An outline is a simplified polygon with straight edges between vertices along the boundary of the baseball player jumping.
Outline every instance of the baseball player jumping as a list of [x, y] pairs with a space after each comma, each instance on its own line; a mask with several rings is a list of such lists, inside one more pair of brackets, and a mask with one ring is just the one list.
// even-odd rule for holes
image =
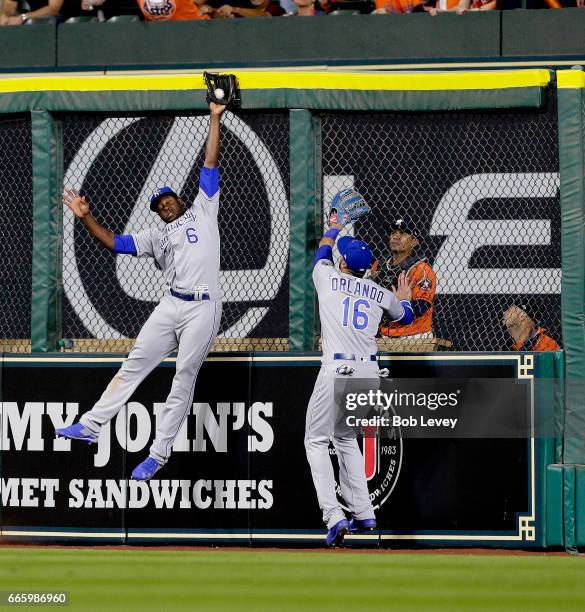
[[140, 257], [153, 257], [164, 273], [168, 290], [143, 327], [131, 352], [98, 401], [76, 424], [56, 430], [57, 435], [90, 443], [97, 442], [101, 427], [117, 415], [146, 376], [171, 352], [178, 349], [175, 376], [161, 416], [157, 422], [156, 433], [148, 457], [133, 470], [132, 479], [149, 480], [168, 461], [175, 438], [192, 405], [194, 389], [198, 372], [218, 332], [222, 309], [219, 279], [220, 257], [220, 239], [218, 230], [220, 125], [225, 106], [210, 101], [210, 122], [204, 164], [200, 175], [199, 192], [191, 208], [169, 187], [161, 187], [151, 196], [150, 207], [167, 224], [163, 230], [151, 229], [128, 235], [117, 235], [103, 226], [92, 216], [89, 203], [75, 191], [65, 188], [62, 201], [83, 223], [88, 232], [104, 246], [117, 254], [128, 254]]
[[[383, 311], [387, 311], [392, 319], [407, 324], [414, 320], [410, 301], [412, 288], [403, 272], [398, 278], [396, 289], [388, 290], [363, 277], [372, 264], [372, 253], [367, 244], [351, 237], [343, 237], [336, 243], [340, 254], [339, 271], [334, 267], [332, 250], [342, 225], [333, 222], [322, 238], [314, 260], [313, 279], [318, 296], [323, 350], [322, 365], [308, 407], [306, 419], [305, 446], [319, 505], [328, 531], [325, 543], [329, 546], [340, 546], [347, 532], [354, 533], [377, 529], [374, 510], [370, 501], [362, 456], [355, 436], [350, 436], [335, 428], [334, 386], [335, 380], [348, 375], [361, 379], [378, 379], [376, 335]], [[329, 454], [329, 440], [332, 439], [338, 457], [341, 493], [352, 515], [349, 523], [336, 497], [336, 487], [333, 469]]]

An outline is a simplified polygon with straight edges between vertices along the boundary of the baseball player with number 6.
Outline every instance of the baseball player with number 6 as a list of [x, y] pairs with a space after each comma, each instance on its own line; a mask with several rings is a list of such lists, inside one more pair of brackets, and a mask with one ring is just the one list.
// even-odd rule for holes
[[102, 225], [92, 216], [89, 203], [75, 191], [65, 188], [62, 201], [83, 223], [88, 232], [105, 247], [115, 253], [154, 258], [164, 273], [167, 291], [141, 330], [129, 355], [94, 407], [82, 416], [78, 423], [56, 430], [57, 435], [90, 443], [97, 442], [101, 427], [117, 415], [146, 376], [170, 353], [178, 349], [175, 376], [161, 416], [157, 421], [156, 432], [148, 457], [133, 470], [132, 479], [149, 480], [168, 461], [174, 440], [192, 405], [195, 384], [199, 370], [211, 347], [219, 328], [222, 308], [219, 278], [220, 260], [220, 238], [218, 229], [220, 124], [226, 106], [211, 101], [209, 129], [203, 166], [201, 170], [198, 195], [190, 208], [172, 188], [164, 186], [156, 190], [150, 199], [150, 209], [158, 215], [167, 226], [162, 230], [151, 229], [128, 235], [117, 235]]
[[[383, 312], [387, 312], [393, 320], [406, 324], [413, 321], [411, 301], [412, 288], [404, 272], [399, 276], [396, 289], [389, 290], [364, 277], [373, 262], [372, 252], [366, 243], [350, 237], [343, 237], [336, 242], [340, 254], [339, 271], [334, 267], [332, 249], [344, 224], [364, 217], [370, 210], [360, 194], [351, 189], [339, 193], [333, 199], [328, 231], [322, 237], [314, 260], [313, 279], [318, 296], [323, 355], [321, 368], [309, 403], [306, 418], [305, 447], [319, 504], [327, 530], [326, 545], [339, 547], [347, 533], [357, 533], [374, 530], [377, 526], [373, 507], [370, 501], [363, 460], [356, 437], [337, 427], [334, 392], [335, 381], [350, 376], [356, 379], [378, 379], [377, 348], [375, 339]], [[329, 452], [329, 441], [332, 440], [338, 458], [341, 493], [352, 516], [349, 522], [337, 498], [335, 478]]]

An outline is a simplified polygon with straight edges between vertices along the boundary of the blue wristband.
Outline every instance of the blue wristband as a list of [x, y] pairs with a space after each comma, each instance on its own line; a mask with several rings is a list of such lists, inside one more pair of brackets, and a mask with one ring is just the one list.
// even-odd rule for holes
[[408, 325], [413, 322], [414, 318], [414, 314], [412, 306], [409, 300], [401, 300], [401, 305], [403, 306], [404, 312], [403, 316], [397, 321], [400, 323], [406, 325]]
[[340, 231], [339, 229], [335, 228], [329, 228], [325, 233], [323, 236], [325, 238], [329, 238], [335, 241], [337, 238]]
[[313, 261], [313, 267], [321, 260], [327, 260], [333, 263], [332, 247], [329, 245], [322, 245], [318, 250]]

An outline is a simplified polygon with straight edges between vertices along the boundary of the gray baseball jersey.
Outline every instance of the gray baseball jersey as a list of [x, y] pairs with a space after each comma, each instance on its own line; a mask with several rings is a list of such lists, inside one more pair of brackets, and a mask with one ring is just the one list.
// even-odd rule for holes
[[318, 294], [323, 354], [323, 361], [330, 361], [335, 353], [347, 353], [363, 356], [374, 355], [378, 352], [375, 339], [383, 313], [386, 310], [393, 320], [399, 320], [404, 314], [404, 307], [391, 291], [383, 288], [371, 280], [359, 278], [338, 272], [329, 259], [321, 259], [316, 264], [313, 271], [313, 280]]
[[[94, 434], [99, 435], [100, 429], [119, 412], [143, 379], [171, 352], [178, 349], [175, 378], [163, 409], [157, 416], [156, 434], [149, 455], [162, 465], [168, 460], [176, 435], [192, 407], [195, 382], [200, 368], [211, 347], [219, 328], [221, 316], [221, 292], [219, 284], [220, 246], [218, 222], [219, 188], [219, 170], [215, 168], [203, 168], [201, 172], [200, 188], [192, 208], [162, 230], [152, 229], [116, 238], [114, 252], [154, 257], [163, 271], [168, 287], [183, 295], [183, 299], [167, 292], [144, 325], [128, 358], [92, 409], [81, 417], [80, 422]], [[195, 299], [186, 300], [184, 294], [195, 294]], [[203, 294], [208, 294], [210, 299], [204, 298]]]
[[216, 168], [203, 168], [199, 192], [192, 207], [183, 215], [161, 230], [154, 228], [132, 235], [138, 257], [154, 257], [164, 274], [167, 286], [180, 292], [189, 293], [203, 292], [209, 294], [211, 299], [221, 299], [222, 295], [219, 279], [220, 257], [220, 241], [218, 223], [219, 190], [217, 186], [220, 171]]
[[[379, 384], [377, 361], [359, 360], [378, 353], [375, 338], [383, 312], [387, 311], [393, 319], [400, 319], [404, 314], [404, 307], [391, 291], [383, 288], [373, 281], [338, 272], [330, 259], [319, 259], [313, 270], [313, 280], [318, 294], [323, 350], [322, 365], [307, 410], [305, 433], [305, 448], [324, 523], [331, 528], [346, 517], [337, 497], [337, 493], [329, 446], [331, 440], [338, 458], [340, 491], [353, 517], [361, 520], [375, 518], [374, 510], [370, 500], [364, 468], [364, 462], [356, 437], [341, 429], [336, 429], [335, 392], [335, 383], [350, 373], [339, 372], [339, 366], [346, 365], [351, 367], [351, 375], [357, 379], [370, 381], [367, 386], [375, 389]], [[343, 355], [334, 361], [335, 353]]]

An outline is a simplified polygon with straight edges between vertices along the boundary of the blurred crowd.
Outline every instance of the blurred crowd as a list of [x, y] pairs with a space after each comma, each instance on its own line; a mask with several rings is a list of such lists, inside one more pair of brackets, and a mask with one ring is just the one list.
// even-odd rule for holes
[[[471, 11], [480, 11], [522, 8], [523, 0], [0, 0], [0, 25], [22, 25], [32, 20], [53, 18], [61, 22], [70, 20], [75, 21], [93, 20], [104, 21], [115, 18], [155, 21], [213, 19], [283, 16], [315, 16], [352, 13], [373, 14], [425, 12], [434, 17], [441, 12], [453, 12], [459, 15]], [[585, 7], [585, 0], [526, 0], [526, 8], [546, 8]]]

